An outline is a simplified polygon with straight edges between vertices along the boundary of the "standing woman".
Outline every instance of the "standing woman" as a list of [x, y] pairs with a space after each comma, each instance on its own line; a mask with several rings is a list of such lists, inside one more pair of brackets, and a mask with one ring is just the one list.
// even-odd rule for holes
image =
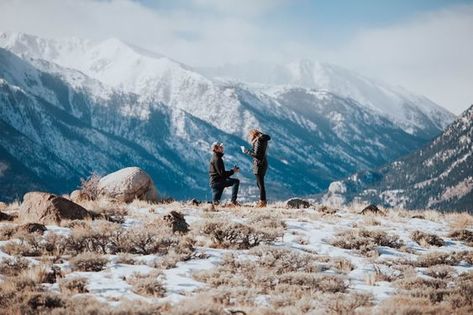
[[248, 134], [248, 139], [252, 145], [252, 150], [244, 149], [244, 153], [248, 154], [249, 156], [253, 157], [253, 172], [256, 177], [257, 185], [260, 191], [260, 200], [256, 207], [266, 207], [267, 203], [265, 187], [264, 179], [266, 172], [268, 168], [268, 164], [266, 154], [268, 143], [268, 141], [272, 138], [268, 135], [264, 134], [260, 131], [256, 129], [251, 129]]

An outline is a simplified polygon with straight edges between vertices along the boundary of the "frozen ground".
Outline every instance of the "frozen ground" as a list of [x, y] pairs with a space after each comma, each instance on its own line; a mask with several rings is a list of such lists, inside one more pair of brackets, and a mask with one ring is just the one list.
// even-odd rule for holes
[[[115, 253], [106, 255], [108, 262], [101, 271], [73, 271], [68, 260], [68, 256], [58, 259], [51, 264], [61, 268], [65, 279], [86, 278], [86, 293], [76, 293], [95, 296], [99, 301], [118, 307], [121, 300], [138, 300], [151, 304], [166, 304], [171, 308], [211, 288], [211, 284], [197, 280], [196, 274], [203, 271], [211, 272], [220, 266], [225, 257], [233, 254], [240, 259], [254, 259], [247, 248], [237, 248], [215, 243], [210, 236], [202, 232], [202, 226], [209, 220], [220, 220], [220, 222], [247, 224], [255, 217], [266, 216], [279, 220], [284, 226], [282, 234], [273, 240], [269, 245], [303, 254], [309, 253], [318, 257], [326, 257], [326, 260], [343, 258], [352, 263], [350, 270], [338, 273], [343, 274], [347, 287], [346, 293], [366, 293], [371, 297], [372, 311], [400, 290], [395, 281], [389, 281], [379, 275], [401, 275], [402, 271], [393, 267], [396, 261], [415, 261], [421, 256], [428, 254], [470, 252], [472, 248], [465, 242], [453, 239], [449, 235], [452, 230], [463, 228], [471, 231], [473, 219], [466, 215], [443, 215], [435, 212], [413, 213], [390, 210], [387, 216], [375, 215], [364, 216], [358, 213], [359, 209], [350, 208], [338, 209], [335, 214], [323, 215], [318, 205], [305, 209], [289, 209], [276, 205], [263, 210], [246, 207], [236, 209], [222, 208], [215, 212], [208, 211], [207, 205], [195, 206], [178, 203], [166, 205], [155, 205], [139, 203], [134, 203], [127, 206], [128, 213], [121, 225], [125, 229], [146, 227], [146, 223], [162, 217], [173, 210], [181, 212], [190, 226], [189, 236], [195, 242], [193, 255], [189, 258], [170, 265], [166, 268], [156, 267], [158, 262], [167, 258], [162, 254], [133, 255], [134, 264], [122, 262]], [[367, 254], [355, 249], [346, 249], [332, 245], [338, 234], [344, 231], [361, 230], [385, 231], [388, 235], [395, 235], [402, 244], [399, 248], [384, 246], [378, 246]], [[137, 292], [127, 279], [137, 274], [148, 275], [159, 269], [160, 273], [155, 275], [165, 290], [161, 296], [144, 295]], [[444, 241], [443, 246], [432, 246], [414, 241], [411, 234], [415, 231], [420, 231], [436, 235]], [[470, 255], [465, 254], [466, 259], [460, 259], [451, 266], [457, 275], [473, 271]], [[47, 230], [38, 240], [52, 233], [66, 238], [71, 232], [71, 227], [47, 225]], [[271, 295], [261, 291], [253, 299], [253, 304], [273, 308]], [[14, 237], [0, 241], [0, 259], [14, 258], [2, 248], [9, 242], [20, 242]], [[420, 267], [414, 265], [413, 270], [416, 276], [430, 278], [426, 274], [427, 267]], [[62, 293], [58, 283], [41, 285], [48, 291]], [[321, 272], [324, 274], [337, 274], [336, 270], [330, 268]], [[28, 257], [35, 264], [44, 261], [39, 257]], [[421, 214], [420, 218], [411, 218], [415, 214]], [[0, 223], [1, 228], [12, 223]]]

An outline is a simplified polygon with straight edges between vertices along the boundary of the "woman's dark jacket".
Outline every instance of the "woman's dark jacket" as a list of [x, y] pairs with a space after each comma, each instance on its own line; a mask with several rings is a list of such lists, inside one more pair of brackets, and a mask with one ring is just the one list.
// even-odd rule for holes
[[268, 163], [267, 161], [266, 154], [268, 143], [268, 141], [272, 138], [268, 135], [262, 134], [253, 142], [253, 146], [252, 150], [248, 152], [248, 156], [249, 155], [253, 157], [253, 173], [263, 175], [265, 174], [268, 167]]

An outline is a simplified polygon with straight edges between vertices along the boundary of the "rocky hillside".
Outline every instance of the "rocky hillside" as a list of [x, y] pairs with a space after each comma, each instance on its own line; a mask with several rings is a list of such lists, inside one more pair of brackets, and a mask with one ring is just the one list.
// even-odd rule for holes
[[411, 209], [420, 208], [439, 209], [448, 211], [453, 210], [473, 211], [473, 105], [431, 143], [416, 152], [377, 170], [358, 173], [345, 180], [335, 182], [330, 185], [328, 193], [324, 197], [325, 202], [342, 203], [354, 201], [361, 201], [381, 203], [387, 206], [400, 207]]

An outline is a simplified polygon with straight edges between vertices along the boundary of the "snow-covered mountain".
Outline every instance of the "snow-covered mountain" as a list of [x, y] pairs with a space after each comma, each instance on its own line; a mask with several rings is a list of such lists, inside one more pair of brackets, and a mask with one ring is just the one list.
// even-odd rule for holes
[[278, 65], [251, 62], [246, 64], [228, 65], [222, 67], [201, 69], [203, 72], [216, 77], [231, 78], [246, 81], [274, 85], [285, 85], [305, 87], [310, 89], [327, 90], [340, 96], [353, 99], [370, 109], [393, 120], [407, 132], [412, 134], [423, 135], [428, 138], [437, 130], [442, 130], [454, 119], [453, 115], [424, 96], [416, 95], [400, 87], [395, 87], [348, 70], [332, 64], [317, 62], [305, 59], [286, 64]]
[[[360, 170], [382, 165], [414, 150], [441, 132], [442, 123], [421, 125], [416, 132], [409, 132], [386, 113], [331, 91], [284, 85], [265, 85], [213, 79], [169, 58], [131, 46], [115, 39], [99, 42], [77, 39], [51, 40], [20, 33], [2, 33], [0, 37], [0, 109], [2, 128], [1, 161], [7, 168], [0, 180], [12, 189], [1, 191], [2, 199], [32, 189], [13, 179], [13, 175], [29, 176], [35, 185], [57, 192], [68, 191], [77, 185], [80, 177], [86, 177], [93, 171], [104, 173], [133, 164], [142, 167], [154, 177], [159, 189], [167, 194], [180, 198], [208, 196], [206, 166], [209, 157], [208, 146], [215, 140], [226, 142], [228, 165], [239, 164], [242, 168], [242, 193], [248, 197], [255, 194], [249, 159], [238, 152], [238, 147], [245, 144], [244, 136], [250, 128], [260, 128], [272, 136], [269, 153], [271, 168], [268, 180], [269, 192], [280, 198], [323, 191], [333, 181]], [[454, 116], [445, 111], [445, 120]]]
[[418, 208], [473, 211], [473, 105], [431, 143], [410, 155], [377, 170], [358, 173], [345, 180], [332, 183], [324, 197], [325, 202], [340, 203], [346, 203], [354, 200], [381, 203], [387, 206], [408, 208], [409, 209]]

